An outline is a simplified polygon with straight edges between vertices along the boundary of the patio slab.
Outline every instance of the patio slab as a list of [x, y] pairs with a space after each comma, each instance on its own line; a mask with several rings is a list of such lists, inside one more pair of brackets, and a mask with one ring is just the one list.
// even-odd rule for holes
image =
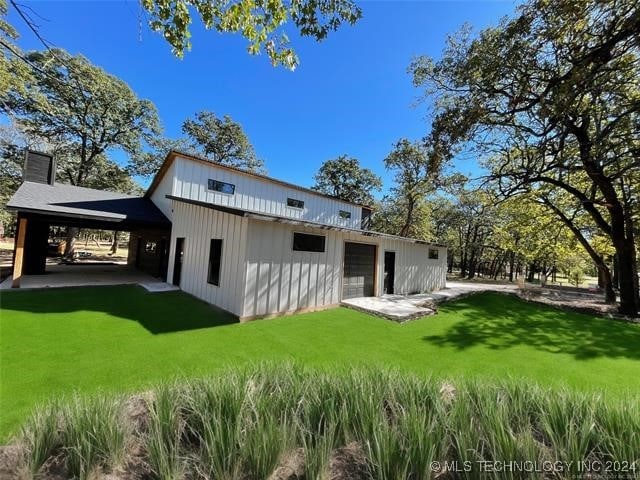
[[395, 321], [401, 322], [430, 315], [437, 313], [436, 304], [486, 291], [516, 292], [517, 285], [512, 285], [469, 282], [448, 282], [446, 288], [433, 292], [409, 295], [384, 295], [380, 297], [362, 297], [343, 300], [341, 305]]
[[429, 315], [436, 313], [435, 309], [429, 307], [425, 305], [430, 300], [422, 298], [415, 298], [423, 295], [414, 295], [404, 296], [398, 295], [385, 295], [381, 297], [361, 297], [343, 300], [342, 303], [344, 306], [399, 322]]
[[[65, 264], [47, 265], [45, 274], [39, 275], [24, 275], [21, 280], [21, 285], [18, 290], [50, 288], [132, 284], [144, 284], [148, 286], [155, 286], [156, 291], [162, 291], [158, 285], [164, 283], [153, 277], [132, 267], [120, 264], [96, 263], [94, 264], [75, 264], [71, 265]], [[0, 290], [11, 289], [12, 277], [8, 276], [0, 285]]]

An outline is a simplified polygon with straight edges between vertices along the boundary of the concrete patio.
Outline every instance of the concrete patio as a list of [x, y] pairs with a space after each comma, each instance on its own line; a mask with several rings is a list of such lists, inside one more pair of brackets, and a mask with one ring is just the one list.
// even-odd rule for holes
[[344, 300], [341, 305], [399, 322], [403, 322], [409, 320], [430, 315], [436, 313], [435, 305], [441, 303], [485, 291], [515, 292], [518, 287], [514, 284], [502, 284], [467, 282], [448, 282], [444, 289], [434, 292], [410, 295], [384, 295], [380, 297], [362, 297]]
[[[21, 280], [21, 285], [19, 290], [86, 286], [97, 286], [131, 284], [138, 284], [152, 292], [178, 290], [178, 287], [169, 284], [127, 265], [110, 263], [80, 263], [71, 265], [67, 264], [46, 265], [46, 274], [38, 275], [24, 275]], [[0, 285], [0, 290], [6, 290], [11, 289], [12, 277], [8, 276]]]

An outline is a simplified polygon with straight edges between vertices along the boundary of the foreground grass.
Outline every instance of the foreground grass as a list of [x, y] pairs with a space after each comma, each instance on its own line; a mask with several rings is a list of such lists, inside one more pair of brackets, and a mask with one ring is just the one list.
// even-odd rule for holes
[[442, 306], [439, 315], [400, 325], [345, 308], [243, 324], [180, 292], [151, 294], [136, 286], [3, 292], [0, 331], [0, 440], [13, 433], [37, 402], [74, 390], [80, 393], [138, 391], [154, 383], [180, 375], [187, 377], [206, 375], [225, 366], [261, 361], [291, 361], [332, 371], [349, 366], [392, 367], [400, 371], [451, 379], [499, 379], [517, 377], [554, 387], [565, 387], [588, 392], [598, 391], [615, 397], [640, 391], [640, 327], [525, 303], [515, 298], [497, 294], [482, 294]]
[[259, 368], [229, 370], [218, 376], [162, 384], [136, 400], [144, 406], [134, 409], [136, 422], [131, 419], [131, 399], [98, 397], [59, 402], [42, 409], [25, 424], [20, 441], [25, 448], [25, 469], [37, 475], [56, 457], [68, 478], [87, 478], [115, 470], [150, 472], [152, 478], [178, 480], [184, 478], [248, 479], [289, 478], [269, 475], [285, 466], [308, 479], [343, 478], [394, 480], [437, 478], [447, 464], [454, 478], [534, 478], [544, 472], [548, 478], [584, 478], [604, 474], [604, 478], [633, 478], [640, 473], [640, 411], [638, 397], [605, 402], [601, 397], [566, 391], [550, 391], [519, 382], [462, 382], [454, 386], [426, 378], [386, 370], [356, 369], [340, 374], [284, 366], [264, 365]]

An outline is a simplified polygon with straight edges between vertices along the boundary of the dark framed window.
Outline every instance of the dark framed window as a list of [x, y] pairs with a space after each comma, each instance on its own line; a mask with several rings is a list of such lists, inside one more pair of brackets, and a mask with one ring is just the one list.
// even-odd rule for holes
[[211, 239], [210, 244], [209, 264], [207, 281], [211, 284], [219, 286], [220, 282], [221, 261], [222, 251], [222, 239]]
[[147, 241], [144, 248], [145, 252], [146, 253], [155, 254], [157, 251], [157, 242], [153, 241]]
[[304, 201], [299, 200], [291, 198], [287, 198], [287, 206], [296, 208], [300, 208], [300, 209], [304, 208]]
[[438, 249], [429, 249], [428, 254], [428, 258], [431, 259], [438, 259], [439, 257], [439, 253]]
[[236, 185], [216, 180], [210, 179], [208, 181], [208, 189], [219, 192], [232, 195], [235, 193], [235, 186]]
[[325, 243], [326, 237], [321, 235], [317, 235], [301, 233], [294, 232], [293, 237], [293, 250], [296, 251], [319, 252], [325, 252]]
[[368, 208], [362, 207], [361, 214], [361, 229], [366, 230], [370, 228], [371, 224], [371, 220], [372, 210]]
[[350, 219], [351, 217], [351, 212], [342, 210], [339, 211], [339, 216], [342, 218], [346, 219]]

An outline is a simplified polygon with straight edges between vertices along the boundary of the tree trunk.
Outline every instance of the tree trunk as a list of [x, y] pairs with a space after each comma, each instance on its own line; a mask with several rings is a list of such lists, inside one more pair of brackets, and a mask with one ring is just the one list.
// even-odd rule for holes
[[73, 260], [74, 255], [75, 251], [75, 244], [76, 238], [80, 230], [76, 227], [68, 227], [67, 229], [66, 246], [65, 244], [64, 258], [68, 260]]
[[114, 231], [113, 235], [113, 239], [112, 244], [110, 250], [110, 254], [116, 254], [118, 247], [118, 236], [119, 232], [118, 231]]
[[534, 281], [535, 276], [535, 272], [536, 268], [535, 263], [531, 263], [529, 266], [528, 276], [527, 281], [531, 283], [532, 282]]
[[514, 274], [515, 256], [515, 252], [512, 251], [510, 255], [509, 264], [509, 281], [512, 282], [514, 281]]
[[[589, 134], [589, 117], [583, 115], [580, 125], [576, 125], [573, 120], [568, 126], [578, 141], [580, 157], [585, 172], [600, 191], [606, 201], [606, 208], [610, 217], [610, 226], [592, 205], [584, 206], [600, 228], [610, 236], [618, 258], [619, 266], [618, 274], [620, 291], [620, 313], [627, 315], [634, 316], [638, 313], [638, 279], [635, 273], [635, 264], [636, 260], [631, 211], [626, 211], [620, 199], [611, 177], [604, 174], [602, 165], [593, 154], [594, 141]], [[607, 271], [605, 281], [609, 290], [613, 292], [611, 275], [609, 269], [605, 266]]]
[[544, 262], [541, 270], [540, 273], [540, 283], [542, 287], [546, 286], [547, 282], [548, 273], [546, 265]]
[[638, 280], [635, 271], [635, 246], [625, 238], [614, 243], [619, 261], [619, 271], [620, 307], [619, 312], [627, 315], [634, 316], [638, 313], [637, 296]]
[[605, 299], [606, 303], [612, 304], [616, 302], [616, 295], [614, 290], [613, 290], [611, 274], [610, 270], [605, 266], [598, 266], [598, 278], [602, 277], [603, 283], [603, 288], [605, 292]]
[[469, 271], [467, 277], [468, 279], [472, 279], [475, 277], [477, 265], [476, 254], [476, 252], [475, 247], [472, 251], [471, 257], [469, 261]]
[[467, 255], [467, 250], [465, 249], [462, 256], [460, 270], [460, 277], [464, 279], [467, 269], [468, 260]]
[[595, 264], [599, 271], [599, 278], [602, 274], [603, 286], [605, 293], [605, 301], [608, 303], [616, 303], [616, 296], [612, 286], [611, 274], [609, 269], [601, 255], [598, 254], [587, 240], [582, 233], [564, 213], [554, 205], [547, 201], [545, 201], [545, 205], [555, 212], [563, 222], [572, 232], [578, 241], [588, 253]]
[[399, 234], [401, 236], [405, 237], [409, 236], [410, 227], [413, 222], [413, 212], [415, 205], [415, 200], [409, 197], [408, 201], [407, 214], [406, 212], [405, 222]]

